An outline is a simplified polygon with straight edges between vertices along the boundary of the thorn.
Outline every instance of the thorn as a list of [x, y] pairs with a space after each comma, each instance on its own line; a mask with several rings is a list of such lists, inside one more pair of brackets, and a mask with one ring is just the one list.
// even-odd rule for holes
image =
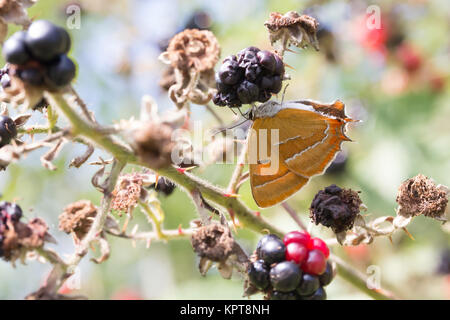
[[293, 70], [295, 70], [295, 68], [286, 63], [284, 63], [285, 67], [287, 67]]
[[190, 167], [185, 168], [177, 167], [176, 168], [176, 169], [179, 173], [184, 174], [185, 172], [193, 169], [197, 167], [196, 166], [192, 166]]
[[401, 228], [404, 230], [404, 231], [408, 236], [411, 240], [415, 241], [415, 239], [412, 235], [406, 228], [406, 227]]
[[260, 217], [261, 215], [262, 214], [258, 211], [256, 211], [254, 212], [255, 216]]
[[393, 243], [392, 236], [389, 235], [388, 237], [390, 241], [390, 242], [393, 246]]
[[233, 210], [232, 209], [228, 209], [229, 214], [232, 221], [234, 231], [236, 232], [236, 228], [235, 215]]
[[293, 50], [288, 48], [286, 48], [285, 51], [297, 54], [299, 54], [299, 52]]
[[179, 235], [183, 235], [182, 225], [180, 224], [179, 223], [178, 229], [178, 233]]
[[156, 189], [158, 185], [159, 178], [159, 174], [157, 172], [155, 175], [155, 185], [154, 189], [156, 190]]
[[225, 192], [224, 197], [231, 198], [237, 198], [241, 196], [239, 194], [231, 193], [226, 193]]

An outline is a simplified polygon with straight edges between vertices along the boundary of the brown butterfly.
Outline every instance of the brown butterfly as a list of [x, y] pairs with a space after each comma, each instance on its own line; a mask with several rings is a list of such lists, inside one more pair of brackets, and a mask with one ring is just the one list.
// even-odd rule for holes
[[340, 100], [330, 104], [321, 103], [309, 100], [281, 102], [269, 101], [250, 110], [249, 117], [253, 122], [249, 143], [249, 154], [250, 180], [253, 197], [259, 207], [268, 207], [280, 203], [296, 192], [306, 184], [312, 176], [322, 174], [337, 154], [343, 141], [351, 141], [345, 134], [346, 123], [356, 121], [345, 116], [344, 105]]

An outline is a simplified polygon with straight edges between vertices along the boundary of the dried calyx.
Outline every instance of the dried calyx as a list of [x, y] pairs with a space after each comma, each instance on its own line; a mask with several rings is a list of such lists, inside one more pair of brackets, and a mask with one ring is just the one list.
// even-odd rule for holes
[[[169, 96], [176, 105], [181, 108], [188, 102], [199, 104], [205, 104], [212, 98], [214, 83], [214, 73], [213, 69], [219, 58], [220, 52], [220, 47], [213, 33], [207, 30], [187, 29], [176, 35], [172, 38], [166, 51], [160, 55], [160, 60], [169, 65], [173, 69], [174, 79], [169, 79], [169, 82], [165, 81], [167, 86], [171, 81], [176, 80], [169, 88]], [[170, 72], [166, 76], [170, 76]]]
[[436, 185], [433, 180], [421, 174], [416, 176], [403, 182], [399, 188], [397, 198], [396, 200], [399, 205], [397, 212], [397, 214], [406, 218], [422, 215], [439, 220], [446, 221], [445, 214], [448, 202], [449, 191], [447, 187], [440, 185]]
[[302, 48], [308, 45], [312, 46], [317, 50], [319, 50], [317, 36], [318, 22], [313, 17], [306, 15], [300, 15], [294, 11], [290, 11], [283, 15], [277, 12], [272, 12], [270, 15], [269, 20], [264, 23], [269, 32], [269, 38], [272, 45], [279, 54], [283, 56], [285, 50], [291, 45]]

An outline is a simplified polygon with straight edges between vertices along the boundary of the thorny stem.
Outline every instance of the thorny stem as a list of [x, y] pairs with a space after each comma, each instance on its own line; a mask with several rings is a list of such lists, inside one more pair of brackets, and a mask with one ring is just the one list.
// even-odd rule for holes
[[105, 231], [109, 234], [121, 238], [135, 240], [151, 241], [158, 240], [168, 241], [171, 240], [176, 240], [189, 239], [195, 231], [192, 229], [164, 230], [160, 230], [160, 235], [156, 232], [143, 232], [132, 234], [128, 234], [115, 231], [117, 230], [106, 229]]
[[158, 239], [162, 239], [166, 240], [165, 238], [165, 234], [162, 232], [161, 221], [156, 215], [148, 204], [144, 202], [139, 203], [142, 209], [150, 219], [152, 223], [154, 232], [156, 234], [157, 238]]
[[[162, 169], [156, 170], [159, 174], [168, 178], [181, 186], [190, 193], [195, 190], [199, 190], [204, 198], [212, 201], [219, 205], [232, 211], [242, 225], [250, 229], [259, 233], [267, 231], [283, 237], [283, 232], [256, 215], [236, 197], [230, 197], [224, 190], [213, 185], [187, 172], [182, 173], [173, 167], [167, 167]], [[130, 149], [115, 141], [103, 131], [101, 127], [96, 124], [88, 123], [79, 116], [70, 105], [70, 96], [57, 93], [52, 93], [46, 92], [45, 95], [51, 105], [58, 107], [59, 110], [64, 113], [73, 126], [72, 135], [76, 136], [80, 135], [93, 141], [93, 142], [112, 154], [119, 162], [123, 164], [127, 162], [149, 168], [148, 164], [141, 162]], [[346, 264], [339, 258], [332, 256], [332, 258], [337, 264], [340, 269], [339, 275], [350, 282], [356, 287], [376, 299], [390, 299], [393, 297], [382, 290], [376, 291], [368, 289], [364, 277], [356, 274], [353, 269]], [[104, 222], [104, 218], [102, 214], [95, 226], [104, 226], [99, 222]], [[80, 260], [76, 257], [75, 262]]]

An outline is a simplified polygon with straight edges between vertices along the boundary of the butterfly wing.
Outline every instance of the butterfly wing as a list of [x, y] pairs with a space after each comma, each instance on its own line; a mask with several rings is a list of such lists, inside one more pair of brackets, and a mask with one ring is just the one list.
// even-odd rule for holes
[[256, 150], [252, 158], [252, 153], [249, 149], [249, 165], [251, 189], [253, 197], [258, 206], [263, 208], [272, 206], [284, 200], [296, 192], [309, 181], [307, 178], [296, 174], [289, 169], [279, 157], [278, 159], [278, 165], [275, 170], [267, 170], [271, 163], [267, 161], [272, 155], [270, 151], [274, 149], [269, 148], [267, 158], [262, 159], [259, 152], [261, 137], [261, 130], [267, 129], [267, 137], [264, 137], [263, 141], [271, 141], [271, 128], [278, 123], [272, 118], [266, 118], [264, 119], [256, 119], [253, 124], [250, 141], [250, 149], [253, 145]]
[[[283, 201], [304, 186], [312, 176], [323, 173], [340, 149], [341, 142], [351, 140], [344, 134], [346, 122], [353, 121], [345, 116], [343, 104], [338, 101], [331, 105], [314, 105], [305, 107], [304, 103], [309, 102], [302, 101], [297, 104], [293, 102], [288, 104], [273, 117], [259, 118], [254, 121], [252, 134], [255, 138], [251, 139], [250, 144], [257, 145], [256, 162], [250, 159], [250, 179], [253, 196], [257, 204], [261, 207], [266, 207], [274, 205]], [[259, 152], [259, 146], [269, 142], [271, 147], [268, 147], [268, 159], [261, 159]], [[272, 159], [278, 159], [279, 164], [276, 171], [266, 173], [264, 169], [271, 165]], [[278, 129], [278, 139], [272, 139], [273, 133], [272, 129]], [[278, 154], [272, 156], [272, 150]]]

